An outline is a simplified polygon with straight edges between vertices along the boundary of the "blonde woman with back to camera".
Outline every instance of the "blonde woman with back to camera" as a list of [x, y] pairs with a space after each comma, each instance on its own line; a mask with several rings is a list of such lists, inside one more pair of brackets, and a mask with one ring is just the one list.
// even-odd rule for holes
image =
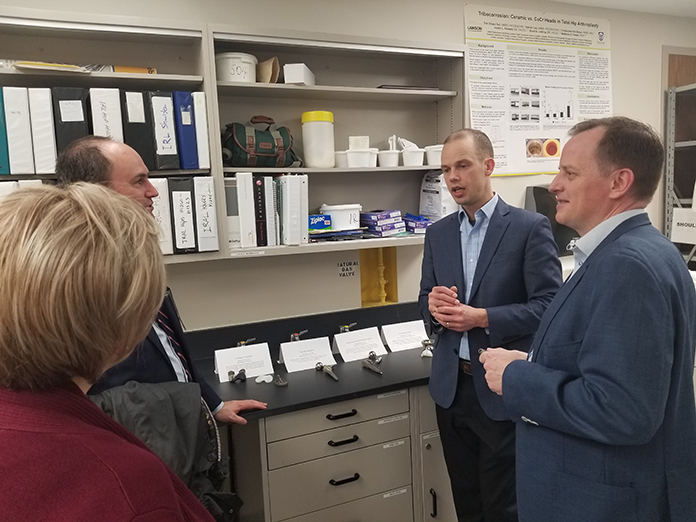
[[84, 394], [105, 370], [127, 357], [147, 332], [165, 294], [165, 276], [155, 221], [134, 201], [95, 184], [76, 184], [64, 190], [48, 186], [17, 191], [0, 202], [0, 417], [0, 520], [16, 522], [49, 520], [53, 522], [133, 521], [144, 522], [213, 521], [211, 516], [173, 472], [140, 441], [97, 408]]

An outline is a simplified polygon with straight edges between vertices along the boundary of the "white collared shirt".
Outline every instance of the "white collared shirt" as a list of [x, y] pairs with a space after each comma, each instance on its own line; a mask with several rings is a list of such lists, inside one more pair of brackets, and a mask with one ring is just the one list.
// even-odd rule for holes
[[583, 236], [576, 240], [574, 244], [570, 249], [573, 253], [575, 264], [572, 272], [568, 280], [575, 274], [593, 252], [609, 234], [625, 221], [640, 214], [646, 213], [646, 209], [633, 209], [615, 215], [600, 223]]

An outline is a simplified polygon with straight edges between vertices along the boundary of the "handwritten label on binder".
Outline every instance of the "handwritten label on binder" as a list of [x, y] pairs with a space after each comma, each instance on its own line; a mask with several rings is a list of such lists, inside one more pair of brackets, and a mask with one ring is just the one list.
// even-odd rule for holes
[[152, 96], [152, 102], [153, 114], [157, 153], [159, 155], [177, 155], [176, 138], [174, 127], [173, 108], [172, 98], [160, 96]]
[[187, 191], [172, 191], [172, 197], [175, 228], [175, 239], [177, 248], [182, 249], [195, 248], [195, 240], [194, 219], [193, 214], [191, 192]]

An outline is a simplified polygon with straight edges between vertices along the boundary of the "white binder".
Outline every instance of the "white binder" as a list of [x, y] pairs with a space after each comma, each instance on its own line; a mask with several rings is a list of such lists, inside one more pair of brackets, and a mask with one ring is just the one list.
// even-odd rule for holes
[[301, 185], [300, 176], [294, 175], [284, 175], [277, 178], [280, 186], [281, 200], [280, 208], [282, 241], [282, 245], [299, 245], [302, 243], [301, 220], [302, 213], [301, 206], [302, 206]]
[[57, 155], [52, 101], [50, 88], [29, 88], [28, 93], [32, 140], [35, 169], [37, 174], [54, 174]]
[[298, 175], [300, 179], [300, 221], [301, 243], [305, 244], [309, 244], [309, 223], [308, 200], [308, 175], [304, 174]]
[[212, 177], [207, 176], [193, 177], [194, 185], [194, 191], [196, 214], [196, 229], [198, 241], [198, 247], [200, 252], [209, 251], [215, 251], [219, 250], [219, 243], [215, 200], [214, 181]]
[[89, 93], [90, 102], [94, 135], [107, 137], [120, 142], [124, 142], [123, 127], [121, 109], [120, 91], [116, 88], [90, 88]]
[[209, 146], [208, 126], [205, 93], [203, 92], [193, 92], [192, 95], [194, 118], [199, 168], [202, 169], [211, 169]]
[[3, 199], [14, 191], [18, 189], [18, 185], [17, 181], [4, 181], [0, 183], [0, 205], [2, 200]]
[[160, 228], [160, 247], [164, 255], [169, 255], [173, 254], [173, 242], [171, 218], [169, 187], [167, 178], [151, 178], [150, 182], [157, 190], [159, 195], [152, 200], [153, 206], [153, 215]]
[[28, 95], [27, 87], [3, 87], [3, 92], [10, 171], [11, 174], [35, 174]]
[[278, 229], [278, 222], [277, 199], [275, 194], [276, 186], [271, 176], [264, 176], [263, 180], [264, 184], [264, 191], [267, 231], [268, 246], [275, 246], [279, 244]]
[[237, 196], [239, 216], [240, 244], [241, 248], [248, 248], [257, 246], [255, 219], [254, 197], [253, 184], [253, 174], [250, 172], [237, 172], [235, 176], [237, 181]]

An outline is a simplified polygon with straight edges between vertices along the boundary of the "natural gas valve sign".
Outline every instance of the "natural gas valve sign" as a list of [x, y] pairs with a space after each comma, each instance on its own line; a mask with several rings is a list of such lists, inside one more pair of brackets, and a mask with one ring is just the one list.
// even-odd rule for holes
[[339, 278], [354, 278], [358, 277], [359, 263], [360, 262], [353, 260], [349, 261], [342, 261], [337, 263], [338, 274]]

